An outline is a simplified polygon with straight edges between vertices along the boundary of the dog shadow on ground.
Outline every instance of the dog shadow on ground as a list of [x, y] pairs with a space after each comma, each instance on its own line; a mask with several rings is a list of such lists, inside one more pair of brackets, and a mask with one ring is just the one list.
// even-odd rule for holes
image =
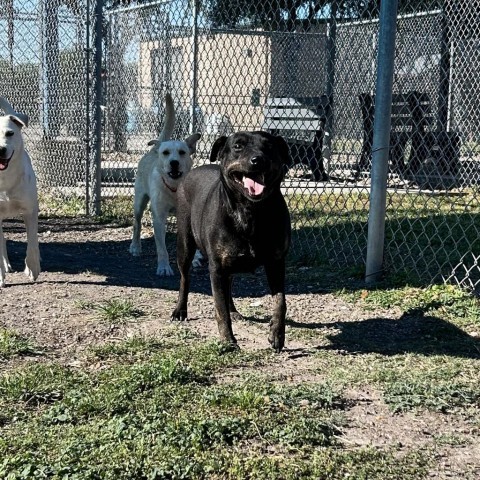
[[[71, 284], [95, 284], [171, 290], [178, 292], [180, 277], [175, 260], [175, 247], [172, 241], [168, 242], [169, 252], [175, 276], [161, 277], [156, 275], [157, 258], [154, 239], [153, 237], [142, 240], [142, 255], [134, 258], [128, 251], [130, 240], [114, 241], [110, 240], [69, 242], [59, 241], [40, 242], [40, 247], [42, 272], [36, 283], [49, 282], [56, 283], [67, 282]], [[259, 269], [258, 273], [238, 276], [235, 282], [234, 295], [259, 297], [269, 293], [263, 270]], [[191, 271], [191, 292], [211, 295], [211, 288], [207, 262], [203, 266]], [[23, 271], [27, 242], [7, 240], [7, 249], [13, 270], [18, 272]], [[61, 278], [55, 278], [57, 274], [63, 276], [69, 276], [68, 280]], [[83, 231], [80, 236], [89, 235]], [[54, 274], [48, 277], [48, 273]]]
[[[160, 277], [156, 275], [157, 258], [153, 235], [142, 240], [142, 256], [134, 257], [129, 253], [130, 239], [125, 239], [124, 229], [120, 234], [117, 226], [95, 223], [88, 219], [40, 219], [39, 226], [42, 273], [37, 282], [60, 282], [65, 280], [53, 276], [49, 278], [44, 273], [60, 274], [70, 276], [68, 283], [95, 284], [138, 287], [143, 288], [158, 288], [177, 291], [179, 287], [180, 276], [176, 264], [176, 235], [168, 231], [166, 241], [174, 276]], [[26, 248], [25, 230], [22, 222], [6, 220], [5, 225], [8, 253], [14, 271], [23, 271]], [[269, 293], [268, 287], [263, 268], [259, 268], [255, 274], [245, 274], [236, 276], [234, 284], [234, 297], [260, 297]], [[190, 291], [210, 295], [211, 289], [207, 262], [200, 268], [192, 270]], [[289, 278], [287, 272], [287, 294], [312, 293], [301, 278]], [[7, 238], [13, 234], [21, 235], [21, 240], [12, 240]], [[114, 240], [115, 236], [122, 236], [120, 240]], [[96, 275], [106, 278], [95, 278]]]
[[[439, 355], [476, 359], [480, 359], [480, 341], [451, 323], [431, 315], [425, 315], [421, 309], [404, 313], [400, 318], [372, 318], [363, 320], [327, 322], [303, 323], [287, 319], [287, 328], [325, 331], [323, 339], [329, 341], [327, 345], [314, 346], [310, 348], [302, 348], [290, 351], [291, 356], [299, 357], [311, 355], [320, 350], [333, 350], [342, 354], [357, 355], [375, 353], [387, 356], [409, 353], [421, 354], [426, 356]], [[268, 319], [261, 319], [253, 317], [249, 317], [245, 320], [256, 323], [268, 323]]]
[[339, 322], [332, 325], [326, 325], [336, 328], [337, 332], [327, 336], [331, 344], [323, 349], [335, 349], [353, 354], [376, 353], [389, 356], [410, 352], [428, 356], [435, 355], [442, 355], [476, 359], [480, 359], [480, 342], [453, 324], [435, 316], [426, 315], [420, 310], [403, 313], [399, 319], [383, 318], [374, 318], [365, 320], [349, 322]]

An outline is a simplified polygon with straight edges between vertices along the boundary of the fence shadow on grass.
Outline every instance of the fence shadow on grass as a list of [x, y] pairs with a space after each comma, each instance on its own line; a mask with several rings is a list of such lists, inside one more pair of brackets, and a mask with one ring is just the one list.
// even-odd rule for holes
[[[450, 278], [455, 267], [465, 261], [469, 261], [468, 255], [480, 256], [480, 213], [474, 213], [419, 216], [415, 218], [402, 216], [396, 211], [385, 223], [385, 245], [384, 254], [387, 281], [397, 286], [406, 285], [426, 286], [433, 283], [442, 283], [444, 278]], [[336, 271], [335, 286], [355, 289], [363, 283], [363, 279], [367, 246], [367, 223], [358, 221], [331, 225], [303, 227], [294, 232], [291, 258], [294, 262], [308, 266], [313, 264], [322, 266], [325, 271]], [[480, 279], [480, 266], [474, 265], [468, 274], [472, 277]], [[330, 275], [324, 283], [331, 286], [333, 277]], [[337, 266], [327, 268], [328, 264]], [[300, 274], [300, 279], [306, 275]], [[473, 265], [466, 265], [467, 269]]]

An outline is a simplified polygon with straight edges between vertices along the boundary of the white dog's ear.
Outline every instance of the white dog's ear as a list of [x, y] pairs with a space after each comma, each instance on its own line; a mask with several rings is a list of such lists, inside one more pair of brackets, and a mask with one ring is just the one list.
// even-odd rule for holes
[[14, 114], [16, 115], [10, 115], [10, 119], [17, 125], [21, 128], [23, 127], [27, 127], [28, 125], [28, 116], [24, 114], [18, 113]]
[[190, 151], [190, 154], [192, 154], [196, 152], [196, 145], [201, 136], [199, 133], [195, 133], [187, 138], [185, 141], [185, 142], [188, 146]]
[[150, 140], [147, 145], [150, 146], [154, 145], [158, 145], [159, 141], [157, 140]]

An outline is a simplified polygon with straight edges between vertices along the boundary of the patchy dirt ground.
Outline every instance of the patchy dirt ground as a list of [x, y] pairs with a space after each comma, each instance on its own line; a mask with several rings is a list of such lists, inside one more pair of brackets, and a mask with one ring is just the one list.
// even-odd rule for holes
[[[179, 277], [159, 278], [155, 275], [156, 262], [153, 238], [147, 228], [143, 242], [144, 255], [140, 258], [132, 258], [128, 252], [132, 228], [93, 224], [87, 220], [40, 220], [40, 237], [43, 273], [33, 285], [22, 273], [25, 253], [25, 235], [23, 223], [16, 221], [4, 222], [10, 259], [15, 272], [7, 275], [7, 285], [0, 293], [0, 327], [10, 328], [29, 338], [42, 349], [43, 354], [36, 357], [20, 358], [16, 362], [44, 361], [53, 359], [66, 364], [81, 364], [84, 352], [91, 345], [118, 341], [136, 335], [161, 335], [176, 301]], [[369, 325], [372, 340], [382, 343], [385, 330], [401, 338], [417, 326], [414, 319], [407, 323], [404, 332], [389, 326], [401, 317], [401, 312], [394, 310], [365, 311], [329, 293], [319, 292], [311, 285], [292, 285], [287, 292], [289, 322], [285, 350], [273, 360], [271, 368], [287, 382], [328, 379], [328, 374], [315, 364], [314, 353], [323, 348], [335, 349], [339, 355], [355, 355], [359, 353], [353, 344], [346, 346], [341, 341], [342, 325]], [[430, 413], [392, 414], [376, 391], [367, 387], [348, 390], [349, 407], [347, 411], [348, 422], [342, 440], [353, 448], [369, 445], [381, 448], [392, 446], [409, 448], [433, 446], [432, 438], [444, 435], [464, 435], [475, 438], [472, 426], [459, 416]], [[233, 326], [241, 349], [268, 349], [267, 333], [270, 302], [263, 275], [242, 277], [235, 285], [234, 292], [239, 310], [247, 319]], [[439, 465], [431, 471], [431, 478], [480, 478], [480, 440], [474, 440], [458, 445], [434, 446]], [[189, 302], [191, 320], [179, 328], [191, 329], [205, 338], [217, 338], [207, 267], [193, 272]], [[112, 325], [94, 318], [84, 305], [105, 301], [113, 298], [129, 299], [144, 313], [138, 321]], [[0, 372], [16, 364], [0, 365]], [[297, 334], [300, 326], [304, 329], [304, 335]], [[308, 335], [308, 330], [315, 331], [316, 335]]]

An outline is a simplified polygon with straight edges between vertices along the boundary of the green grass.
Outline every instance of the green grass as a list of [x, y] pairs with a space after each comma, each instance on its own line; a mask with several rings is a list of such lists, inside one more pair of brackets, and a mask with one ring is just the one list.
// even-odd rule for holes
[[29, 354], [38, 354], [39, 350], [33, 343], [32, 341], [24, 337], [9, 329], [0, 328], [0, 359], [8, 359], [17, 356]]
[[144, 315], [143, 311], [135, 306], [131, 300], [127, 299], [112, 298], [101, 302], [96, 302], [78, 301], [75, 303], [77, 307], [83, 310], [92, 311], [100, 321], [118, 324], [119, 323], [124, 323], [138, 318]]
[[40, 217], [60, 216], [69, 217], [73, 217], [80, 216], [85, 214], [85, 198], [81, 196], [73, 194], [63, 194], [57, 190], [54, 195], [47, 190], [39, 190]]
[[[427, 287], [395, 287], [387, 283], [370, 290], [338, 290], [339, 297], [362, 308], [367, 312], [375, 312], [375, 317], [357, 322], [347, 322], [331, 329], [327, 336], [333, 346], [341, 351], [357, 353], [344, 359], [331, 351], [323, 351], [317, 354], [317, 368], [321, 371], [329, 371], [342, 385], [373, 385], [382, 392], [384, 400], [394, 412], [418, 409], [447, 412], [455, 411], [472, 412], [480, 403], [480, 384], [477, 379], [480, 356], [480, 341], [468, 333], [480, 330], [480, 299], [460, 288], [450, 285], [434, 285]], [[382, 317], [379, 310], [396, 308], [400, 316], [398, 320]]]
[[450, 321], [454, 320], [458, 324], [464, 327], [480, 328], [480, 299], [465, 290], [453, 285], [444, 284], [425, 287], [405, 286], [390, 286], [389, 281], [384, 284], [370, 290], [362, 289], [353, 291], [343, 290], [339, 294], [344, 298], [354, 302], [367, 310], [374, 310], [378, 308], [390, 308], [395, 307], [400, 308], [405, 312], [420, 312], [424, 315], [436, 315]]
[[[250, 354], [231, 350], [216, 342], [193, 346], [137, 340], [126, 348], [103, 352], [98, 359], [115, 358], [117, 362], [111, 367], [96, 373], [75, 370], [57, 365], [38, 365], [11, 372], [3, 376], [0, 385], [3, 430], [0, 442], [0, 477], [12, 479], [31, 478], [102, 478], [121, 479], [144, 478], [268, 478], [268, 471], [278, 468], [289, 479], [299, 472], [312, 479], [332, 458], [320, 457], [312, 463], [308, 458], [320, 447], [337, 446], [339, 415], [342, 404], [341, 394], [322, 384], [288, 386], [252, 379], [236, 384], [216, 383], [215, 374], [229, 369], [262, 364], [271, 353]], [[132, 362], [132, 352], [136, 350], [143, 354], [147, 345], [154, 348], [149, 358]], [[337, 468], [342, 469], [349, 456], [339, 456]], [[389, 462], [389, 453], [374, 456]], [[275, 452], [266, 457], [266, 449]], [[121, 357], [129, 357], [125, 364]]]
[[[348, 474], [359, 479], [423, 479], [429, 463], [427, 451], [412, 451], [398, 455], [394, 448], [350, 450], [343, 448], [341, 442], [345, 403], [341, 389], [330, 383], [313, 382], [289, 385], [264, 376], [258, 368], [277, 357], [268, 351], [254, 352], [232, 351], [219, 342], [180, 344], [173, 334], [164, 340], [140, 338], [92, 350], [89, 358], [91, 362], [103, 362], [107, 368], [97, 370], [72, 368], [49, 364], [23, 367], [3, 375], [0, 381], [1, 434], [0, 441], [0, 477], [11, 479], [63, 478], [94, 479], [143, 479], [272, 478], [339, 479]], [[238, 382], [218, 382], [218, 376], [240, 369], [253, 368], [255, 372]]]

